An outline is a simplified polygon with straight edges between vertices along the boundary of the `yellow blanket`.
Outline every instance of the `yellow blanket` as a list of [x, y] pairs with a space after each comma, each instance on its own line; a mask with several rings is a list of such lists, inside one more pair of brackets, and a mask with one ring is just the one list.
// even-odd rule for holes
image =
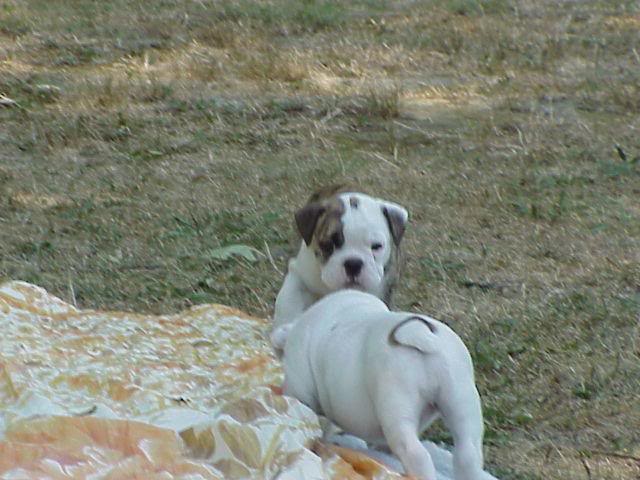
[[283, 375], [266, 339], [267, 321], [221, 305], [198, 306], [174, 316], [152, 316], [133, 313], [79, 310], [33, 285], [11, 281], [0, 286], [0, 477], [16, 479], [227, 479], [244, 478], [267, 479], [320, 479], [401, 478], [360, 453], [318, 443], [321, 432], [316, 415], [297, 401], [277, 394]]

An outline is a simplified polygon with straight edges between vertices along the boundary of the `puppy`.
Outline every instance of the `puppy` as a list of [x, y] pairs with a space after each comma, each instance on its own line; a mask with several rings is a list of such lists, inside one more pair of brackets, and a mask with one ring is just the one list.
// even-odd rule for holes
[[461, 339], [446, 325], [426, 316], [402, 312], [393, 312], [379, 299], [369, 294], [353, 290], [342, 290], [325, 297], [313, 305], [294, 322], [279, 327], [274, 333], [277, 348], [284, 348], [285, 394], [295, 397], [319, 414], [323, 415], [345, 431], [374, 444], [384, 442], [401, 461], [407, 473], [423, 480], [435, 480], [436, 474], [432, 458], [419, 439], [421, 433], [438, 417], [442, 417], [454, 439], [453, 468], [455, 480], [478, 480], [493, 477], [483, 472], [483, 421], [480, 400], [475, 384], [471, 358]]
[[289, 262], [288, 272], [276, 299], [274, 315], [274, 328], [290, 322], [315, 302], [329, 293], [346, 288], [358, 289], [372, 294], [388, 303], [399, 273], [400, 246], [409, 214], [403, 207], [394, 203], [377, 199], [361, 193], [351, 192], [342, 187], [332, 187], [312, 195], [306, 205], [295, 213], [295, 221], [302, 240], [298, 255]]

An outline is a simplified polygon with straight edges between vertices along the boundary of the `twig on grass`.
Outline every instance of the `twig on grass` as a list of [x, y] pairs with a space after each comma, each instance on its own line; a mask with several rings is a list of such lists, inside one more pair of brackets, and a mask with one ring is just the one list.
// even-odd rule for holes
[[358, 153], [362, 153], [373, 157], [380, 160], [389, 165], [397, 169], [400, 169], [400, 167], [380, 154], [376, 152], [370, 152], [361, 150], [357, 150]]
[[264, 241], [266, 256], [272, 266], [276, 272], [281, 275], [283, 274], [282, 272], [277, 266], [273, 258], [268, 245], [266, 241]]
[[77, 305], [75, 293], [71, 277], [69, 277], [68, 280], [68, 285], [71, 298], [73, 306], [77, 308]]
[[585, 458], [583, 457], [580, 458], [581, 462], [583, 465], [587, 474], [587, 478], [590, 480], [592, 479], [591, 470]]
[[615, 452], [606, 451], [594, 449], [585, 449], [584, 452], [594, 455], [605, 456], [622, 459], [627, 460], [632, 460], [640, 463], [640, 457], [632, 455]]
[[393, 123], [405, 129], [423, 134], [425, 137], [431, 140], [442, 138], [453, 139], [459, 139], [460, 135], [440, 133], [434, 134], [436, 133], [430, 133], [422, 129], [412, 126], [406, 124], [396, 120], [394, 120]]
[[10, 98], [3, 94], [0, 94], [0, 107], [8, 107], [6, 108], [14, 107], [20, 109], [24, 108], [18, 103], [18, 102]]

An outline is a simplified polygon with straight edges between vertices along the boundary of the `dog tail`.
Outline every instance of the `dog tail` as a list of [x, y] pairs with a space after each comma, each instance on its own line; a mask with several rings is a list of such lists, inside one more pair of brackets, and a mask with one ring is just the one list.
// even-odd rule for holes
[[435, 325], [427, 319], [419, 316], [411, 316], [402, 321], [392, 329], [389, 335], [389, 342], [393, 345], [401, 345], [412, 348], [424, 353], [433, 353], [438, 350], [437, 334], [437, 330]]

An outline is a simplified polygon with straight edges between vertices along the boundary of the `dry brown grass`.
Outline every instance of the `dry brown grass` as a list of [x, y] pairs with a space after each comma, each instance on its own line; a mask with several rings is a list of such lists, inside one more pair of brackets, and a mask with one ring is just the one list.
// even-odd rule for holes
[[[9, 1], [0, 5], [0, 93], [18, 103], [0, 110], [0, 275], [34, 282], [81, 306], [167, 312], [200, 302], [222, 302], [268, 316], [289, 255], [297, 248], [290, 215], [313, 187], [341, 179], [359, 183], [367, 190], [405, 204], [413, 215], [405, 244], [410, 258], [398, 297], [399, 307], [430, 312], [451, 324], [465, 339], [474, 354], [487, 422], [487, 460], [503, 479], [636, 479], [640, 473], [640, 408], [639, 308], [640, 304], [640, 64], [639, 13], [637, 1], [530, 2], [521, 0], [376, 1], [171, 2]], [[247, 244], [265, 253], [254, 262], [242, 258], [219, 260], [214, 249], [233, 244]]]

